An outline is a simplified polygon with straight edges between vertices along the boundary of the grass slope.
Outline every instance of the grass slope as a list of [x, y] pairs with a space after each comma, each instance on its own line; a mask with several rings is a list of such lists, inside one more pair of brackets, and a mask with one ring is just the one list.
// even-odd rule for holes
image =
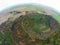
[[[37, 11], [43, 12], [45, 10], [41, 7], [38, 7], [30, 5], [31, 6], [27, 6], [27, 9], [35, 9]], [[60, 22], [60, 16], [57, 14], [55, 13], [51, 15], [59, 24]], [[52, 10], [51, 9], [51, 11], [52, 11]]]

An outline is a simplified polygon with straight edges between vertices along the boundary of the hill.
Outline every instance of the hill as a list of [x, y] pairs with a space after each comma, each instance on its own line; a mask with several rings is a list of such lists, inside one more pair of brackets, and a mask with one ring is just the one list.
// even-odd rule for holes
[[56, 13], [50, 9], [45, 7], [45, 6], [30, 5], [23, 5], [21, 6], [16, 6], [12, 8], [8, 8], [7, 10], [3, 11], [4, 12], [0, 14], [0, 45], [60, 45], [60, 34], [59, 36], [60, 32], [60, 15], [59, 17], [58, 13]]
[[[50, 15], [47, 15], [43, 13], [43, 14], [38, 12], [34, 10], [34, 11], [30, 10], [29, 11], [24, 11], [25, 12], [24, 14], [23, 13], [21, 14], [21, 13], [18, 13], [17, 15], [16, 14], [10, 17], [10, 18], [8, 18], [8, 20], [0, 25], [0, 43], [1, 45], [43, 45], [43, 43], [45, 44], [46, 43], [47, 44], [47, 42], [48, 42], [49, 45], [53, 43], [54, 44], [53, 42], [54, 42], [54, 40], [53, 41], [51, 39], [55, 39], [53, 38], [59, 31], [60, 26], [59, 23], [51, 16]], [[48, 41], [50, 41], [49, 43]], [[12, 13], [12, 12], [9, 12]], [[45, 42], [45, 41], [47, 41]], [[40, 43], [40, 42], [42, 42]], [[58, 39], [58, 38], [57, 38]], [[52, 42], [51, 41], [52, 41]], [[60, 43], [59, 44], [60, 44]]]

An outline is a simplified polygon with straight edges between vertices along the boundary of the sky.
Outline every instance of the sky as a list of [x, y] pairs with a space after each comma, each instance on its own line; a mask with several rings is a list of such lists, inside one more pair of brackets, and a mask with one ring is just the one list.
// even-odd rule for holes
[[8, 7], [15, 5], [22, 4], [31, 3], [35, 3], [38, 4], [36, 3], [48, 6], [53, 8], [59, 11], [60, 13], [60, 0], [0, 0], [0, 11], [1, 11], [7, 8]]

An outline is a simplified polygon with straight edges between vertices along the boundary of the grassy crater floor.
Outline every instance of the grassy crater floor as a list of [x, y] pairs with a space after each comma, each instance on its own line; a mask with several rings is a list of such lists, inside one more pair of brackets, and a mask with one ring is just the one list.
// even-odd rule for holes
[[49, 20], [47, 16], [48, 15], [38, 14], [34, 14], [30, 15], [27, 15], [24, 17], [22, 23], [24, 24], [22, 24], [27, 33], [32, 37], [32, 36], [35, 37], [34, 35], [39, 34], [40, 35], [49, 30], [50, 30], [50, 25]]

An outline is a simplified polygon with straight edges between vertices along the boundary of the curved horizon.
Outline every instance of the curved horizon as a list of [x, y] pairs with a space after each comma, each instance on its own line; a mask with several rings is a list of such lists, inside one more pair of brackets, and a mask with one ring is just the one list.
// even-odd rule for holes
[[60, 1], [58, 0], [1, 0], [0, 3], [0, 12], [5, 9], [11, 6], [21, 4], [31, 3], [40, 4], [47, 6], [48, 6], [55, 9], [59, 12], [60, 12], [60, 8], [59, 4], [60, 6]]

